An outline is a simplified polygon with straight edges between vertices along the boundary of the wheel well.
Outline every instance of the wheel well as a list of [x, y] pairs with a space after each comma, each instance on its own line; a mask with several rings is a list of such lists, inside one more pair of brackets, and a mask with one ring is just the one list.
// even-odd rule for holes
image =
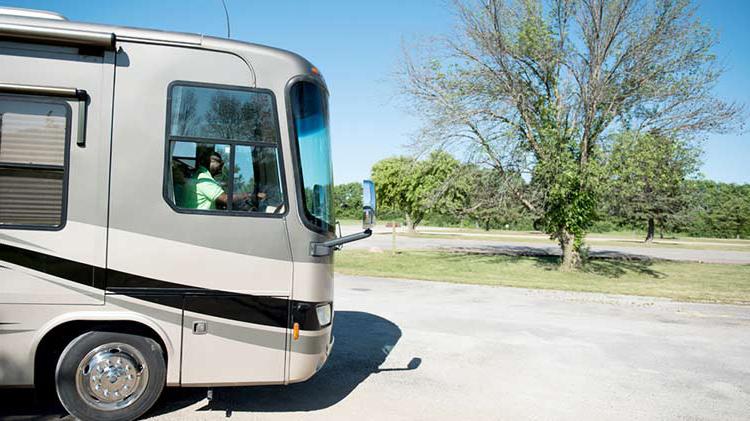
[[89, 320], [67, 322], [57, 326], [45, 334], [36, 349], [34, 361], [34, 384], [37, 389], [47, 389], [54, 388], [54, 376], [58, 359], [65, 347], [74, 339], [84, 333], [91, 331], [103, 331], [133, 334], [150, 338], [156, 341], [161, 347], [166, 365], [168, 361], [167, 349], [163, 340], [152, 328], [139, 322], [115, 320], [111, 321]]

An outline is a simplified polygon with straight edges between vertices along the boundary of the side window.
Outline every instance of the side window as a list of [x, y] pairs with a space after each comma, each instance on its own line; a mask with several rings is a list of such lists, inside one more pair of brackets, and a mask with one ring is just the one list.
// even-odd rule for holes
[[0, 228], [22, 228], [53, 229], [60, 228], [64, 223], [66, 167], [66, 153], [68, 145], [71, 113], [68, 104], [62, 101], [42, 97], [17, 95], [0, 95]]
[[279, 144], [276, 115], [272, 96], [269, 92], [246, 89], [234, 89], [176, 84], [169, 89], [168, 154], [169, 169], [165, 189], [167, 201], [179, 210], [191, 210], [235, 214], [261, 213], [276, 214], [284, 212], [284, 202], [279, 161]]

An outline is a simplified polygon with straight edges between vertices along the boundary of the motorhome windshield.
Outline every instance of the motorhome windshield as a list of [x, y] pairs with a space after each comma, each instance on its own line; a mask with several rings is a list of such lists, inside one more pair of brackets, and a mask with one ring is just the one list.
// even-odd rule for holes
[[317, 84], [302, 81], [292, 86], [290, 94], [299, 159], [299, 170], [303, 192], [304, 213], [309, 222], [323, 230], [333, 231], [334, 219], [332, 191], [333, 187], [330, 139], [328, 120], [327, 95]]

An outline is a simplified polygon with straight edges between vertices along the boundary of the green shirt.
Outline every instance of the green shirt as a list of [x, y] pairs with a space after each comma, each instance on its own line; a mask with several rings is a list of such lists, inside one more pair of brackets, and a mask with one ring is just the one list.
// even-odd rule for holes
[[224, 193], [224, 190], [205, 167], [200, 167], [197, 176], [194, 180], [190, 180], [195, 188], [188, 188], [184, 191], [186, 196], [184, 201], [186, 208], [201, 209], [215, 209], [216, 205], [215, 200]]

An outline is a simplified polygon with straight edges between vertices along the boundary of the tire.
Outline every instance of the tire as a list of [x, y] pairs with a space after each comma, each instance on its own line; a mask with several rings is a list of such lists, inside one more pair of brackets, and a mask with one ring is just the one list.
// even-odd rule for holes
[[55, 371], [55, 383], [57, 394], [64, 408], [72, 415], [82, 420], [125, 421], [133, 420], [141, 416], [153, 406], [164, 388], [166, 376], [166, 367], [161, 346], [155, 340], [137, 335], [102, 331], [92, 331], [79, 336], [69, 343], [60, 356]]

